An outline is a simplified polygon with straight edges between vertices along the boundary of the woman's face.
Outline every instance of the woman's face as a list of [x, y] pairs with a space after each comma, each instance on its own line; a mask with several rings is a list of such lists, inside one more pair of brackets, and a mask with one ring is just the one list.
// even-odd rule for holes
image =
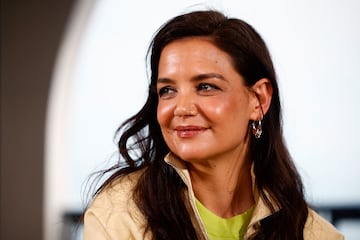
[[215, 160], [219, 158], [238, 156], [247, 145], [249, 130], [248, 124], [253, 115], [252, 104], [253, 94], [244, 84], [243, 78], [233, 67], [230, 56], [218, 48], [205, 38], [194, 37], [174, 41], [166, 46], [161, 53], [158, 72], [157, 90], [159, 101], [157, 112], [157, 118], [164, 138], [170, 150], [184, 160], [189, 161]]

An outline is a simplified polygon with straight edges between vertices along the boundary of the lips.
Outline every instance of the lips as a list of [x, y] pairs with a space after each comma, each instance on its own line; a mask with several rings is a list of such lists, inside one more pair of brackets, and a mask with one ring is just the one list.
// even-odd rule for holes
[[175, 129], [176, 132], [178, 137], [183, 138], [192, 138], [202, 133], [207, 130], [207, 128], [199, 126], [177, 126]]

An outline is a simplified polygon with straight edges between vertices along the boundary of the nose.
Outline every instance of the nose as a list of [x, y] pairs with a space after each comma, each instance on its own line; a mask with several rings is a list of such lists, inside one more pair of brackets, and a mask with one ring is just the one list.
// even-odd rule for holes
[[174, 112], [174, 116], [182, 117], [187, 116], [193, 116], [197, 114], [197, 108], [192, 97], [187, 95], [180, 95], [180, 93], [177, 97], [176, 107], [175, 108]]

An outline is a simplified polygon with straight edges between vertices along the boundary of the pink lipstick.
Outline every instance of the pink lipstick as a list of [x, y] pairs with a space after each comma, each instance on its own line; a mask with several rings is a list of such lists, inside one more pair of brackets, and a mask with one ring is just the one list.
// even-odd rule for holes
[[196, 136], [202, 133], [208, 129], [200, 126], [177, 126], [175, 129], [175, 130], [177, 133], [178, 137], [183, 138], [191, 138]]

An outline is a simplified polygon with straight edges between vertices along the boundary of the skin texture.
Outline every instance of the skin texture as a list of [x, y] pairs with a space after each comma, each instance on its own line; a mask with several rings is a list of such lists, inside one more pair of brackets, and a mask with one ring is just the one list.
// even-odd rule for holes
[[[250, 162], [247, 158], [247, 152], [249, 141], [249, 121], [259, 119], [261, 114], [260, 103], [264, 97], [257, 97], [255, 92], [267, 89], [265, 80], [251, 88], [245, 86], [243, 77], [234, 69], [230, 56], [213, 45], [207, 38], [193, 37], [174, 41], [166, 46], [163, 50], [160, 57], [157, 89], [159, 100], [157, 111], [157, 117], [164, 139], [172, 152], [188, 163], [194, 189], [196, 197], [209, 209], [218, 215], [227, 218], [246, 211], [254, 203], [251, 189]], [[234, 192], [243, 191], [242, 197], [234, 199]]]
[[232, 67], [229, 56], [204, 39], [192, 38], [174, 42], [165, 47], [160, 57], [158, 82], [157, 87], [159, 95], [158, 114], [158, 120], [165, 140], [171, 150], [181, 158], [190, 162], [206, 160], [209, 164], [214, 161], [218, 161], [227, 156], [239, 156], [246, 143], [245, 138], [248, 133], [248, 124], [251, 115], [250, 96], [248, 88], [243, 85], [243, 79]]

